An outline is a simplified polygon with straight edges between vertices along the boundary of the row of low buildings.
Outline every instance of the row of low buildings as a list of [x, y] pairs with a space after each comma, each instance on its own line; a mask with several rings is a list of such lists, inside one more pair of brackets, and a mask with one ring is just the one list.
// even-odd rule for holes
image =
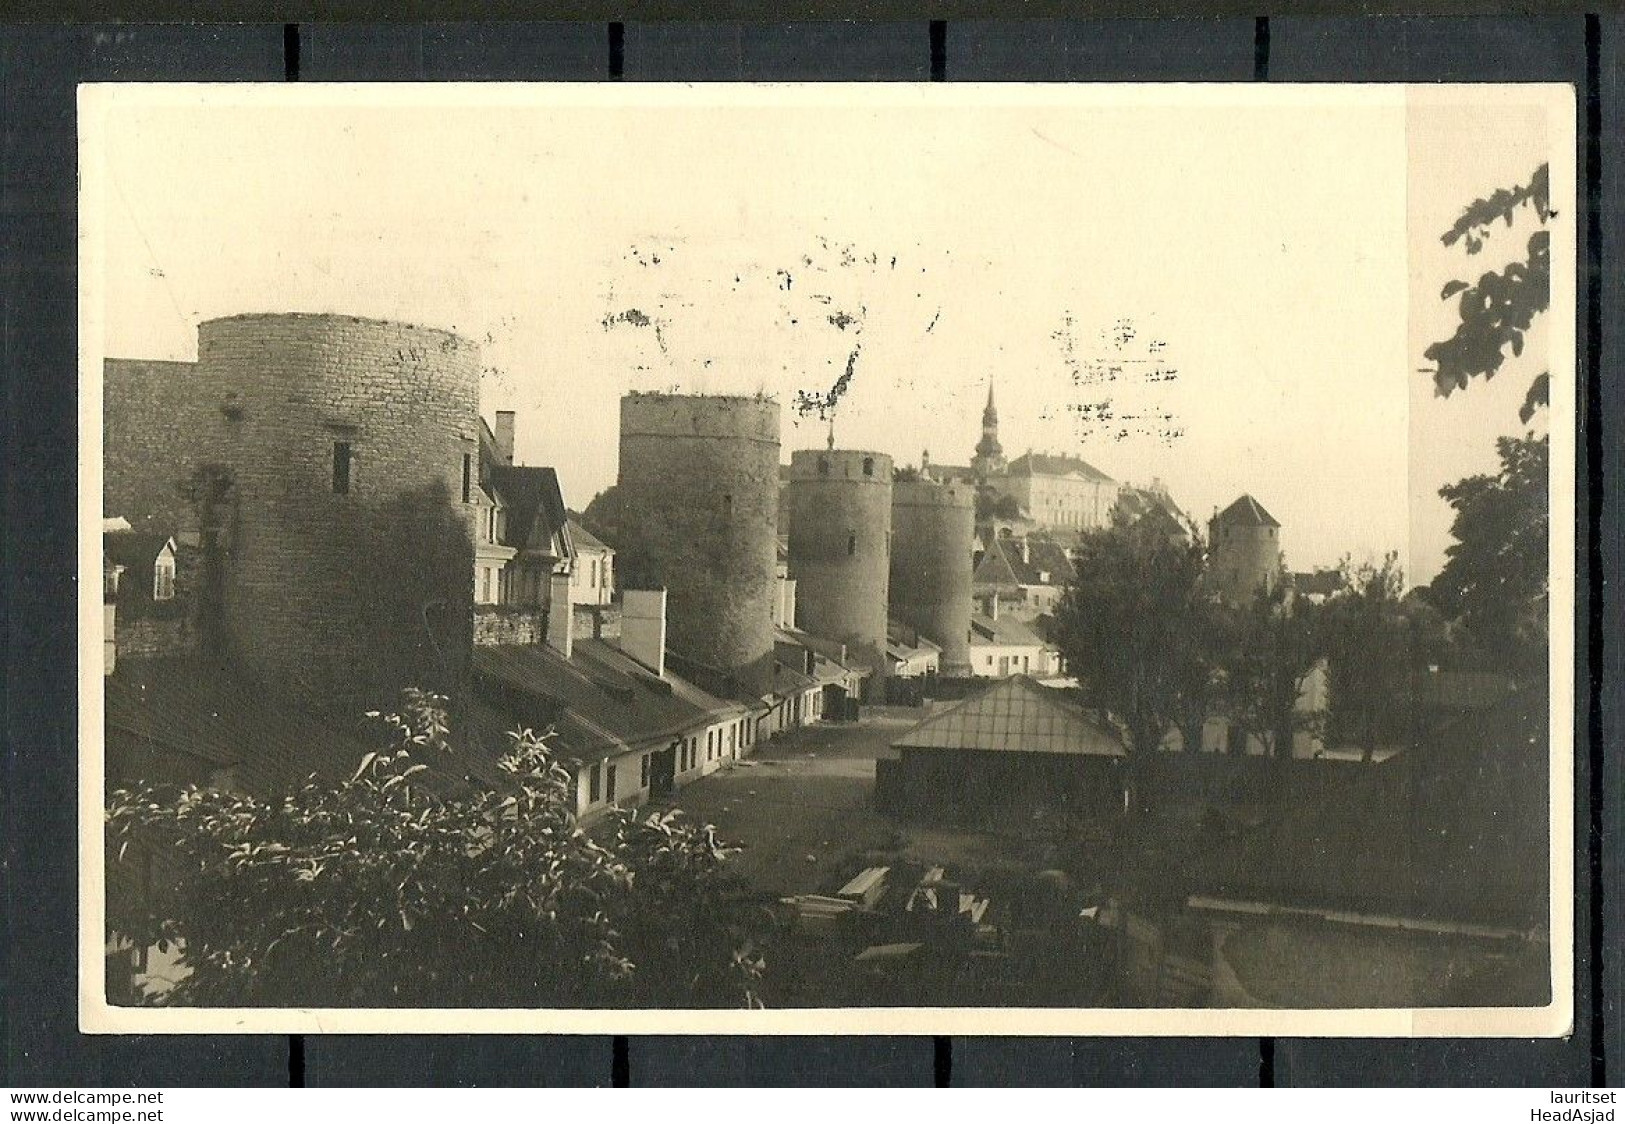
[[[724, 420], [740, 401], [640, 395], [625, 408], [623, 484], [644, 489], [680, 542], [721, 537], [716, 558], [674, 557], [670, 575], [617, 595], [618, 552], [586, 530], [567, 508], [555, 469], [514, 463], [515, 415], [499, 411], [492, 427], [479, 414], [477, 348], [451, 332], [336, 315], [276, 314], [230, 317], [201, 324], [195, 363], [108, 359], [104, 373], [104, 655], [108, 784], [137, 779], [226, 784], [268, 794], [314, 773], [346, 775], [369, 742], [356, 716], [391, 704], [402, 686], [422, 686], [450, 697], [460, 749], [447, 774], [496, 781], [495, 763], [513, 730], [549, 731], [560, 754], [577, 764], [578, 811], [585, 819], [662, 794], [750, 752], [760, 741], [827, 716], [848, 716], [873, 666], [854, 659], [843, 643], [796, 627], [793, 587], [776, 566], [771, 509], [777, 482], [777, 405], [742, 403], [758, 413], [772, 406], [771, 426], [719, 427], [702, 441], [712, 453], [685, 459], [688, 421], [716, 409]], [[672, 434], [635, 432], [672, 407], [683, 415]], [[751, 458], [763, 451], [772, 460], [751, 500]], [[634, 561], [645, 576], [665, 563], [633, 545]], [[705, 501], [684, 506], [680, 493], [687, 474]]]

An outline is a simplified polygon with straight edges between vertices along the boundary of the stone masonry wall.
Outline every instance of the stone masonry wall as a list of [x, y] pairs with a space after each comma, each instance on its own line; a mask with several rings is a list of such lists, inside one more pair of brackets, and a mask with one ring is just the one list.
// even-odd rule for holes
[[888, 591], [893, 615], [937, 643], [942, 649], [940, 664], [943, 675], [966, 675], [970, 673], [969, 637], [973, 575], [971, 546], [974, 524], [973, 488], [963, 485], [941, 485], [924, 482], [900, 482], [893, 485], [891, 567]]
[[[475, 345], [446, 331], [332, 315], [277, 314], [239, 316], [206, 322], [199, 329], [199, 371], [213, 421], [204, 445], [232, 480], [221, 595], [226, 644], [252, 671], [270, 683], [288, 683], [321, 698], [390, 701], [401, 686], [420, 685], [458, 695], [464, 687], [471, 639], [473, 505], [463, 499], [464, 459], [477, 457], [479, 354]], [[348, 488], [334, 487], [335, 444], [347, 442], [352, 456]]]
[[184, 485], [205, 454], [203, 442], [221, 420], [217, 404], [202, 390], [200, 374], [195, 363], [109, 359], [104, 364], [103, 393], [104, 488], [103, 515], [125, 517], [134, 529], [172, 534], [196, 525]]
[[519, 645], [540, 645], [545, 643], [547, 615], [546, 609], [520, 609], [482, 606], [475, 609], [473, 623], [473, 643], [484, 646]]
[[788, 487], [791, 518], [788, 538], [790, 577], [797, 582], [797, 617], [800, 627], [813, 634], [844, 642], [856, 658], [883, 676], [886, 668], [887, 602], [892, 496], [892, 458], [880, 453], [843, 450], [798, 450], [792, 454], [792, 476]]
[[[780, 410], [776, 402], [767, 398], [634, 393], [622, 398], [619, 485], [635, 535], [617, 544], [623, 572], [652, 570], [668, 591], [668, 645], [678, 654], [730, 675], [753, 690], [768, 690], [772, 678]], [[656, 559], [652, 565], [634, 556], [641, 550]]]

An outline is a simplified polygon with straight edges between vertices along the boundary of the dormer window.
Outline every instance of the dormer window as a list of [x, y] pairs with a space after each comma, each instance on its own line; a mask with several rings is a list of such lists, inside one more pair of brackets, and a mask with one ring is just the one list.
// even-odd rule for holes
[[153, 587], [153, 601], [167, 601], [173, 599], [175, 594], [175, 564], [173, 556], [166, 552], [155, 560]]
[[872, 477], [874, 473], [874, 461], [872, 457], [864, 457], [862, 464], [862, 471], [864, 476], [868, 477]]

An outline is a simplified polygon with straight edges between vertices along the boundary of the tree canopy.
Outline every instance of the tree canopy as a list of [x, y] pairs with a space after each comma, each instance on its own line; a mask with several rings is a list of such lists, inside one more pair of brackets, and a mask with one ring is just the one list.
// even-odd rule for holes
[[[1550, 234], [1542, 228], [1529, 235], [1522, 259], [1512, 261], [1501, 270], [1484, 272], [1477, 281], [1451, 280], [1441, 289], [1442, 300], [1458, 299], [1459, 322], [1451, 338], [1430, 344], [1423, 355], [1435, 364], [1433, 375], [1436, 391], [1441, 397], [1467, 387], [1473, 377], [1492, 378], [1501, 368], [1509, 351], [1514, 358], [1522, 353], [1526, 335], [1535, 316], [1548, 308], [1550, 296]], [[1441, 240], [1446, 247], [1461, 243], [1469, 256], [1481, 253], [1498, 221], [1510, 229], [1521, 211], [1529, 210], [1543, 227], [1555, 214], [1550, 207], [1548, 165], [1542, 164], [1525, 184], [1502, 189], [1469, 204]], [[1533, 381], [1519, 415], [1526, 423], [1548, 399], [1549, 372], [1541, 372]]]
[[542, 737], [520, 732], [499, 763], [509, 784], [448, 794], [431, 768], [448, 750], [440, 697], [409, 691], [403, 713], [381, 716], [394, 733], [390, 747], [367, 756], [351, 778], [338, 784], [313, 780], [277, 801], [198, 787], [164, 791], [147, 786], [113, 792], [108, 805], [110, 881], [129, 862], [158, 862], [168, 890], [153, 896], [110, 895], [109, 925], [138, 944], [177, 947], [187, 975], [156, 1002], [188, 1005], [367, 1006], [696, 1006], [755, 1004], [766, 916], [741, 897], [714, 829], [668, 814], [615, 813], [589, 834], [575, 822], [575, 779]]
[[1189, 646], [1208, 607], [1203, 585], [1203, 552], [1200, 544], [1177, 541], [1141, 524], [1084, 535], [1075, 553], [1075, 577], [1057, 608], [1054, 635], [1066, 661], [1090, 704], [1117, 718], [1127, 733], [1132, 762], [1156, 752], [1199, 695], [1204, 699], [1210, 690], [1211, 667]]

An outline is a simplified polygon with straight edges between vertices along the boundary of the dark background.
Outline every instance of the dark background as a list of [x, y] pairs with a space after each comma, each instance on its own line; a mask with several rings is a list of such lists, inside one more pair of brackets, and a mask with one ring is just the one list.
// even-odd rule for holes
[[[1621, 473], [1621, 101], [1625, 79], [1625, 16], [1584, 14], [1583, 3], [1544, 3], [1542, 16], [1361, 18], [1336, 0], [1287, 5], [1296, 15], [1257, 19], [1233, 0], [1181, 5], [1203, 19], [1068, 19], [1082, 4], [1037, 0], [1011, 8], [1024, 19], [986, 19], [988, 4], [961, 0], [925, 14], [898, 2], [747, 0], [708, 4], [713, 21], [654, 22], [680, 13], [679, 0], [646, 0], [622, 5], [556, 0], [548, 15], [629, 22], [380, 23], [377, 0], [326, 0], [315, 23], [318, 5], [221, 0], [203, 18], [277, 22], [162, 24], [201, 15], [195, 3], [19, 0], [0, 13], [105, 20], [103, 24], [0, 24], [0, 422], [5, 511], [0, 544], [0, 713], [4, 719], [0, 884], [0, 1086], [381, 1085], [1467, 1085], [1576, 1086], [1618, 1083], [1625, 1070], [1622, 999], [1620, 639], [1625, 635], [1618, 580], [1625, 544], [1616, 489]], [[1576, 688], [1576, 1019], [1573, 1037], [1552, 1041], [1200, 1039], [405, 1037], [97, 1037], [77, 1033], [75, 957], [77, 894], [75, 643], [77, 282], [75, 83], [91, 81], [600, 80], [1219, 80], [1320, 81], [1563, 81], [1577, 86], [1580, 110], [1580, 375]], [[1155, 6], [1105, 0], [1087, 6], [1092, 17], [1151, 13]], [[874, 14], [896, 11], [894, 22], [739, 22]], [[1442, 15], [1491, 10], [1483, 0], [1447, 0], [1426, 7]], [[470, 17], [493, 6], [442, 0], [432, 13]], [[391, 5], [393, 16], [431, 15], [429, 0]], [[1422, 4], [1367, 0], [1364, 12], [1402, 11]]]

